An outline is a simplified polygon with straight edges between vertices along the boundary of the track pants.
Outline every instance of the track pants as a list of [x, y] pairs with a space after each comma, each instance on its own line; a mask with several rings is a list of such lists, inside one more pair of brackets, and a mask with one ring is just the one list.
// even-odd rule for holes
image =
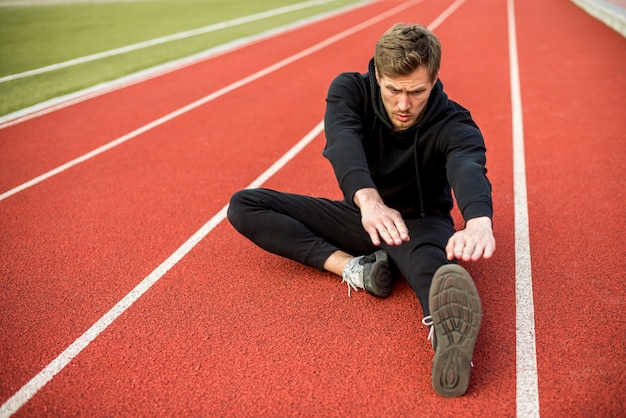
[[[279, 192], [267, 189], [240, 190], [231, 199], [228, 211], [228, 219], [237, 231], [262, 248], [270, 252], [321, 270], [326, 259], [335, 251], [341, 250], [355, 256], [374, 253], [378, 248], [372, 244], [369, 236], [362, 226], [359, 208], [347, 202]], [[444, 248], [449, 238], [455, 231], [451, 218], [441, 215], [405, 219], [411, 240], [399, 246], [389, 246], [383, 243], [380, 247], [387, 251], [394, 265], [415, 292], [421, 304], [425, 316], [429, 315], [428, 294], [434, 273], [441, 265], [449, 263], [446, 257]]]

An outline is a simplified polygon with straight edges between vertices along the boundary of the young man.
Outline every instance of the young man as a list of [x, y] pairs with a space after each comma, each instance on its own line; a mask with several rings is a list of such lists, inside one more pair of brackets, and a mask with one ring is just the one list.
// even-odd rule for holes
[[[454, 263], [458, 259], [465, 261], [491, 257], [495, 249], [491, 218], [492, 214], [491, 186], [486, 176], [484, 140], [468, 111], [448, 98], [438, 77], [441, 58], [441, 43], [432, 32], [420, 25], [396, 24], [378, 40], [367, 74], [343, 73], [334, 80], [329, 88], [325, 118], [326, 145], [323, 154], [331, 163], [345, 198], [340, 202], [264, 189], [242, 190], [232, 197], [228, 212], [229, 221], [242, 234], [264, 249], [307, 265], [339, 274], [352, 290], [363, 289], [378, 297], [389, 297], [396, 269], [413, 288], [422, 306], [425, 324], [430, 326], [434, 352], [432, 383], [437, 393], [447, 397], [461, 396], [467, 390], [474, 347], [481, 320], [481, 305], [474, 283], [466, 270]], [[450, 212], [453, 208], [452, 187], [466, 227], [456, 233]]]

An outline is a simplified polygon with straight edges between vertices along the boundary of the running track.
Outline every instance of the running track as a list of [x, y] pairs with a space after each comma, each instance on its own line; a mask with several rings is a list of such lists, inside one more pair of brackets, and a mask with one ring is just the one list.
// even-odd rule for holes
[[[0, 377], [1, 415], [32, 416], [474, 416], [615, 417], [625, 415], [626, 367], [624, 256], [626, 152], [624, 131], [626, 40], [566, 0], [475, 1], [430, 0], [416, 1], [382, 0], [209, 59], [204, 62], [0, 129], [0, 217], [2, 224], [0, 264]], [[327, 85], [339, 71], [364, 71], [378, 35], [399, 20], [430, 24], [443, 41], [444, 55], [441, 77], [450, 96], [470, 108], [486, 136], [490, 177], [494, 187], [497, 254], [490, 260], [469, 265], [483, 299], [484, 316], [469, 393], [458, 399], [441, 399], [430, 389], [430, 350], [415, 296], [405, 283], [398, 282], [390, 299], [378, 300], [360, 291], [349, 298], [338, 278], [265, 253], [238, 235], [222, 216], [231, 193], [252, 184], [308, 194], [340, 197], [329, 164], [319, 155], [324, 142], [320, 127]], [[97, 149], [97, 155], [13, 193], [6, 193], [45, 173]], [[515, 96], [515, 57], [519, 63], [519, 97]], [[298, 143], [303, 147], [285, 160], [278, 160]], [[511, 22], [516, 26], [516, 44], [508, 37]], [[119, 145], [105, 150], [98, 148], [121, 138]], [[519, 300], [525, 290], [532, 298]], [[195, 102], [179, 114], [170, 114]], [[527, 208], [528, 230], [523, 227]]]

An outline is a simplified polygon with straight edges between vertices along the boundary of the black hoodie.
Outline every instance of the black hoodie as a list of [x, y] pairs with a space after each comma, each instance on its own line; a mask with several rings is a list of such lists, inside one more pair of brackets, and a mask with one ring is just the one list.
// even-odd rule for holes
[[384, 108], [375, 75], [374, 64], [371, 59], [368, 73], [343, 73], [336, 77], [329, 89], [324, 123], [327, 141], [323, 154], [331, 163], [346, 200], [351, 202], [356, 191], [363, 188], [373, 187], [377, 189], [386, 205], [400, 211], [406, 218], [436, 214], [448, 216], [453, 204], [450, 185], [454, 191], [461, 212], [465, 220], [482, 216], [492, 217], [491, 185], [486, 176], [485, 146], [481, 132], [466, 109], [449, 99], [443, 89], [443, 84], [438, 80], [431, 92], [424, 115], [416, 125], [404, 131], [395, 131]]

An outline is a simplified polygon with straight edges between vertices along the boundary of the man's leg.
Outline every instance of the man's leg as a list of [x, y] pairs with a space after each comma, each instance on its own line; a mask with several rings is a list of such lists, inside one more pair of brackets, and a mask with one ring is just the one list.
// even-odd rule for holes
[[342, 276], [344, 281], [348, 283], [348, 292], [350, 296], [350, 287], [364, 289], [374, 296], [387, 297], [391, 293], [392, 279], [387, 254], [372, 244], [360, 221], [360, 211], [355, 207], [343, 201], [332, 201], [327, 199], [284, 193], [266, 189], [242, 190], [231, 198], [228, 214], [229, 221], [238, 231], [265, 250], [319, 269], [329, 271]]
[[454, 227], [451, 220], [442, 216], [430, 216], [425, 218], [407, 219], [405, 221], [409, 230], [410, 241], [398, 246], [381, 245], [386, 250], [397, 267], [400, 273], [415, 292], [421, 304], [424, 316], [430, 316], [429, 299], [429, 290], [434, 275], [438, 268], [451, 262], [447, 259], [444, 249], [448, 239], [454, 232]]
[[228, 211], [228, 218], [232, 225], [243, 235], [262, 248], [270, 252], [322, 270], [327, 259], [339, 249], [353, 255], [369, 254], [376, 250], [360, 223], [360, 215], [357, 209], [344, 202], [286, 193], [265, 189], [255, 189], [238, 191], [231, 199]]
[[436, 392], [445, 397], [455, 397], [464, 394], [468, 387], [471, 369], [470, 365], [481, 320], [481, 311], [480, 300], [475, 286], [470, 276], [465, 269], [447, 260], [444, 249], [448, 238], [455, 232], [449, 221], [438, 217], [407, 221], [412, 241], [399, 247], [386, 248], [404, 277], [414, 290], [422, 306], [425, 323], [431, 327], [430, 336], [435, 352], [432, 371], [432, 385]]

